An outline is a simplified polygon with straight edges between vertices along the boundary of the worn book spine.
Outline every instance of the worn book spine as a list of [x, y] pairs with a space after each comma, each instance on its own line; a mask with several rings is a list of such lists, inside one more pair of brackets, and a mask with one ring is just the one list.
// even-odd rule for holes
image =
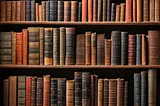
[[76, 65], [85, 65], [85, 35], [83, 34], [80, 34], [76, 35]]
[[26, 7], [24, 6], [26, 6], [26, 2], [25, 1], [21, 1], [21, 7], [19, 8], [21, 8], [20, 21], [25, 21], [26, 15], [25, 17], [26, 14], [26, 10], [25, 12]]
[[124, 79], [122, 79], [118, 78], [117, 81], [117, 106], [124, 106], [124, 97], [123, 99], [124, 95]]
[[125, 14], [125, 21], [128, 22], [132, 22], [132, 11], [133, 13], [132, 8], [133, 7], [132, 4], [133, 6], [132, 0], [126, 0], [126, 4], [125, 11], [126, 9]]
[[147, 61], [146, 63], [147, 57], [147, 49], [146, 51], [147, 45], [147, 39], [145, 34], [142, 34], [142, 55], [141, 53], [142, 57], [142, 65], [146, 65]]
[[[138, 11], [141, 11], [141, 10], [138, 10], [139, 7], [138, 7], [139, 5], [138, 5], [138, 1], [140, 1], [140, 0], [133, 0], [133, 22], [137, 22], [138, 21], [138, 15], [139, 14]], [[137, 10], [138, 10], [138, 11]]]
[[85, 22], [87, 21], [88, 17], [87, 18], [88, 14], [88, 0], [82, 0], [82, 21]]
[[142, 4], [143, 6], [143, 1], [141, 0], [137, 0], [137, 22], [142, 22], [143, 21], [142, 19], [143, 17], [142, 18], [143, 14], [143, 9]]
[[71, 21], [76, 22], [78, 19], [78, 1], [71, 1]]
[[106, 77], [103, 82], [104, 86], [103, 84], [103, 106], [108, 106], [109, 92], [109, 81]]
[[[12, 32], [12, 50], [11, 48], [12, 54], [12, 64], [16, 64], [16, 32]], [[1, 49], [1, 51], [2, 51], [2, 50]], [[8, 52], [8, 51], [7, 50], [7, 52]]]
[[0, 13], [1, 11], [0, 18], [1, 21], [6, 21], [7, 20], [6, 17], [6, 1], [0, 1]]
[[125, 21], [125, 3], [121, 3], [120, 6], [120, 21], [123, 22]]
[[95, 81], [94, 82], [95, 86], [94, 87], [94, 92], [95, 90], [94, 95], [95, 95], [94, 98], [95, 103], [94, 101], [95, 106], [98, 106], [98, 75], [94, 74]]
[[64, 1], [58, 1], [58, 18], [57, 16], [58, 20], [59, 21], [64, 21]]
[[31, 1], [29, 0], [26, 1], [26, 4], [25, 9], [26, 7], [25, 12], [26, 10], [25, 14], [26, 12], [26, 18], [25, 16], [26, 21], [31, 21]]
[[58, 87], [57, 91], [58, 89], [58, 106], [66, 106], [66, 79], [64, 78], [59, 78], [58, 80], [57, 78]]
[[149, 12], [150, 16], [149, 15], [150, 19], [149, 17], [150, 21], [155, 21], [155, 0], [149, 0], [149, 10], [150, 8]]
[[[83, 72], [82, 75], [82, 106], [90, 106], [90, 73], [88, 72]], [[97, 96], [98, 96], [98, 95], [97, 94]]]
[[53, 56], [53, 60], [54, 60], [53, 64], [56, 65], [60, 65], [60, 29], [58, 28], [54, 28], [53, 31], [54, 37], [53, 35], [53, 40], [54, 44], [53, 45], [53, 51], [54, 49], [53, 53], [54, 51]]
[[103, 86], [104, 82], [103, 79], [98, 79], [98, 106], [103, 106]]
[[11, 5], [11, 1], [6, 1], [6, 8], [7, 6], [6, 11], [6, 17], [7, 21], [11, 21], [12, 17], [11, 16], [11, 11], [12, 13], [11, 8], [12, 10]]
[[91, 32], [86, 32], [85, 35], [85, 65], [91, 65]]
[[94, 102], [95, 96], [94, 98], [95, 94], [94, 96], [95, 91], [94, 88], [95, 84], [94, 86], [95, 82], [94, 83], [95, 79], [94, 81], [94, 75], [90, 75], [90, 82], [91, 80], [90, 87], [91, 87], [90, 91], [91, 91], [90, 95], [91, 99], [90, 98], [91, 103], [90, 101], [91, 104], [89, 105], [94, 106]]
[[47, 1], [46, 2], [46, 21], [49, 21], [50, 19], [49, 11], [50, 9], [49, 3], [51, 2]]
[[111, 65], [111, 40], [107, 39], [105, 39], [105, 65]]
[[58, 0], [49, 0], [49, 3], [50, 9], [49, 9], [50, 21], [57, 21], [57, 14], [58, 4]]
[[96, 65], [97, 63], [96, 64], [97, 60], [97, 37], [96, 33], [92, 33], [91, 36], [91, 65]]
[[116, 5], [117, 4], [113, 3], [111, 5], [111, 21], [115, 21], [116, 15]]
[[121, 33], [119, 30], [115, 30], [117, 31], [112, 31], [111, 36], [112, 43], [111, 41], [112, 45], [111, 46], [111, 65], [120, 65], [121, 63], [121, 53], [120, 55], [121, 51], [121, 35], [120, 37]]
[[116, 16], [114, 17], [116, 17], [115, 21], [120, 21], [120, 13], [121, 9], [120, 5], [116, 5]]
[[9, 80], [8, 79], [4, 79], [3, 82], [3, 106], [8, 106], [9, 104], [8, 103], [9, 99], [8, 94], [9, 96]]
[[31, 21], [36, 21], [37, 15], [36, 17], [37, 14], [36, 13], [38, 12], [36, 8], [38, 6], [35, 2], [34, 0], [32, 1], [31, 2]]
[[25, 106], [26, 104], [26, 96], [25, 98], [26, 94], [26, 77], [24, 76], [18, 76], [18, 100], [16, 101], [18, 101], [17, 105], [20, 106]]
[[157, 70], [155, 69], [149, 69], [148, 72], [148, 106], [156, 106], [157, 96], [156, 98], [157, 92]]
[[28, 30], [26, 29], [24, 29], [22, 30], [23, 36], [22, 40], [23, 38], [23, 65], [27, 65], [28, 59], [27, 55], [28, 53]]
[[12, 21], [16, 21], [16, 1], [12, 1], [12, 2], [11, 6], [12, 4], [11, 10], [12, 12], [11, 13]]
[[128, 37], [128, 64], [131, 65], [135, 65], [136, 63], [136, 36], [133, 34], [129, 34]]
[[21, 15], [21, 2], [20, 1], [16, 1], [16, 7], [17, 5], [16, 12], [16, 21], [21, 21], [21, 17], [20, 19]]
[[98, 0], [93, 0], [93, 21], [97, 21], [97, 17], [98, 9]]
[[31, 96], [32, 92], [31, 94], [32, 86], [32, 78], [29, 76], [27, 76], [26, 79], [26, 106], [31, 106]]
[[88, 0], [88, 20], [89, 22], [93, 21], [93, 0]]
[[74, 106], [74, 80], [67, 80], [66, 83], [66, 106]]
[[53, 59], [53, 29], [51, 28], [45, 28], [44, 31], [44, 65], [52, 65]]
[[102, 21], [107, 21], [107, 0], [103, 0], [102, 3], [103, 1], [102, 6], [103, 4], [102, 8], [103, 6], [102, 13]]
[[75, 97], [74, 95], [75, 98], [74, 99], [75, 103], [74, 101], [75, 106], [82, 106], [82, 72], [75, 72], [74, 75], [75, 89], [75, 93], [74, 91]]
[[36, 21], [39, 21], [39, 3], [36, 3]]
[[137, 34], [136, 37], [136, 65], [141, 65], [142, 63], [142, 38], [141, 34]]
[[42, 5], [39, 5], [39, 21], [42, 21], [42, 16], [43, 18], [42, 13]]
[[43, 78], [42, 77], [38, 77], [37, 80], [37, 81], [36, 85], [37, 83], [36, 88], [36, 106], [43, 106]]
[[143, 0], [143, 21], [149, 21], [149, 0]]
[[65, 52], [66, 49], [66, 45], [65, 47], [66, 41], [66, 28], [64, 27], [60, 27], [60, 65], [65, 65], [65, 56], [66, 50]]
[[41, 1], [42, 9], [42, 21], [46, 21], [46, 1]]
[[44, 75], [43, 78], [43, 106], [50, 106], [50, 85], [51, 87], [50, 79], [50, 75]]
[[17, 60], [17, 64], [20, 65], [24, 64], [23, 63], [23, 34], [21, 33], [16, 33], [16, 40], [17, 38], [16, 47], [16, 53], [17, 51], [16, 55], [17, 59], [15, 60]]
[[44, 52], [43, 54], [44, 50], [44, 28], [40, 28], [40, 36], [39, 34], [40, 38], [40, 65], [43, 65], [44, 63]]
[[104, 65], [105, 63], [105, 34], [98, 34], [97, 37], [97, 65]]
[[78, 21], [82, 21], [82, 2], [78, 2]]
[[16, 98], [17, 100], [17, 76], [10, 76], [9, 79], [9, 88], [12, 88], [10, 89], [9, 90], [9, 106], [16, 106], [17, 102]]
[[121, 65], [127, 65], [128, 63], [128, 32], [121, 32]]
[[117, 106], [117, 79], [109, 79], [109, 93], [108, 106]]
[[68, 65], [74, 65], [75, 63], [75, 52], [74, 54], [75, 48], [75, 28], [73, 27], [67, 27], [66, 30], [66, 55], [65, 64]]
[[56, 78], [51, 78], [51, 92], [50, 96], [51, 94], [51, 99], [50, 100], [51, 106], [57, 106], [58, 104], [57, 105], [58, 101], [58, 89], [57, 91], [58, 87], [58, 83]]
[[64, 1], [64, 21], [71, 21], [71, 1]]
[[37, 86], [36, 88], [37, 83], [36, 85], [37, 81], [37, 77], [30, 77], [32, 78], [31, 91], [31, 106], [36, 106], [36, 90]]
[[141, 74], [139, 73], [134, 73], [134, 106], [140, 106], [141, 104]]
[[124, 81], [124, 106], [128, 106], [128, 81]]
[[102, 21], [102, 9], [103, 3], [102, 5], [103, 1], [102, 0], [98, 0], [98, 10], [97, 17], [97, 21]]
[[111, 0], [107, 0], [107, 21], [111, 21], [111, 6], [112, 8], [111, 4]]
[[155, 21], [158, 22], [160, 21], [160, 1], [159, 0], [155, 0]]

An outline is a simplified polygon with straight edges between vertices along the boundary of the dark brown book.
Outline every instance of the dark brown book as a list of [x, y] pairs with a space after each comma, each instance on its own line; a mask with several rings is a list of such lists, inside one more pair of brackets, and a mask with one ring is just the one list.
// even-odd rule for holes
[[111, 65], [111, 40], [105, 39], [105, 65]]
[[78, 1], [71, 1], [71, 21], [76, 22], [78, 19]]
[[103, 9], [102, 10], [102, 21], [107, 21], [107, 0], [103, 0], [102, 3], [103, 1], [102, 5]]
[[142, 22], [143, 20], [142, 21], [143, 15], [143, 8], [142, 4], [143, 6], [143, 1], [141, 0], [137, 0], [137, 22]]
[[120, 21], [120, 16], [121, 6], [120, 5], [116, 5], [116, 21]]
[[36, 87], [37, 83], [36, 85], [37, 81], [37, 77], [31, 77], [32, 82], [31, 83], [31, 106], [36, 106]]
[[88, 0], [82, 0], [82, 21], [85, 22], [87, 21], [88, 17], [87, 18], [88, 14]]
[[4, 79], [3, 82], [3, 106], [8, 106], [9, 96], [9, 80], [8, 79]]
[[26, 7], [24, 6], [26, 6], [25, 1], [21, 1], [20, 6], [21, 4], [20, 10], [21, 8], [20, 12], [21, 11], [20, 17], [20, 21], [25, 21], [26, 19], [25, 20], [26, 14], [26, 10], [25, 12]]
[[108, 106], [109, 92], [109, 80], [106, 78], [105, 77], [103, 84], [104, 84], [103, 87], [103, 106]]
[[149, 6], [150, 10], [149, 11], [150, 17], [150, 21], [155, 21], [155, 0], [149, 0]]
[[40, 30], [40, 65], [43, 65], [44, 63], [44, 52], [43, 54], [44, 50], [44, 28], [41, 27]]
[[143, 21], [149, 21], [149, 0], [143, 0]]
[[28, 59], [28, 55], [27, 57], [28, 51], [28, 30], [26, 29], [24, 29], [22, 30], [23, 36], [22, 40], [23, 39], [22, 43], [23, 41], [23, 65], [27, 65]]
[[74, 80], [67, 80], [66, 83], [66, 106], [74, 106]]
[[6, 7], [7, 9], [6, 5], [6, 1], [0, 1], [0, 14], [1, 12], [0, 17], [1, 22], [2, 21], [6, 21], [7, 20], [6, 17]]
[[120, 6], [120, 21], [125, 21], [125, 3], [121, 3]]
[[11, 9], [12, 2], [10, 1], [6, 1], [6, 8], [7, 6], [6, 11], [6, 13], [7, 17], [6, 15], [7, 21], [11, 21], [12, 17], [11, 16], [12, 9], [11, 11], [12, 7]]
[[95, 99], [94, 95], [95, 97], [94, 93], [95, 91], [94, 88], [95, 84], [94, 80], [95, 82], [94, 75], [91, 75], [90, 78], [91, 82], [90, 86], [91, 84], [91, 91], [90, 95], [91, 99], [91, 106], [94, 106], [94, 100], [95, 102], [94, 98]]
[[[138, 6], [138, 0], [133, 0], [133, 22], [137, 22], [138, 15], [138, 11], [137, 11], [139, 7]], [[140, 9], [139, 11], [141, 11]], [[140, 1], [141, 0], [139, 0], [139, 1]]]
[[11, 11], [12, 9], [11, 16], [12, 14], [11, 18], [12, 16], [12, 21], [16, 21], [16, 1], [12, 1], [12, 8]]
[[97, 21], [97, 17], [98, 9], [98, 0], [93, 0], [93, 21]]
[[147, 49], [146, 51], [147, 47], [147, 39], [145, 34], [142, 34], [142, 65], [146, 65], [147, 61]]
[[124, 106], [128, 106], [128, 81], [124, 81]]
[[85, 35], [85, 65], [91, 65], [91, 32], [86, 32]]
[[12, 32], [12, 64], [16, 64], [16, 32]]
[[65, 65], [65, 56], [66, 44], [65, 46], [66, 42], [66, 28], [64, 27], [60, 27], [60, 65]]
[[126, 6], [125, 11], [126, 9], [125, 16], [125, 21], [128, 22], [132, 22], [132, 9], [133, 5], [132, 0], [126, 0]]
[[71, 1], [64, 1], [64, 21], [71, 21]]
[[160, 21], [160, 1], [159, 0], [155, 0], [155, 21], [158, 22]]
[[117, 106], [123, 106], [124, 104], [124, 97], [123, 99], [124, 95], [124, 79], [122, 79], [118, 78], [117, 81]]
[[36, 106], [43, 106], [43, 78], [42, 77], [38, 77], [37, 80], [37, 81], [36, 85], [37, 83], [36, 88]]
[[109, 97], [108, 106], [117, 106], [117, 79], [109, 79]]
[[64, 21], [64, 1], [58, 1], [58, 21]]
[[103, 106], [103, 82], [104, 84], [103, 80], [104, 79], [98, 79], [98, 106]]
[[44, 75], [43, 78], [43, 106], [50, 106], [50, 75]]
[[102, 9], [103, 3], [102, 5], [103, 1], [102, 0], [98, 0], [98, 8], [97, 21], [102, 21]]
[[23, 34], [21, 33], [16, 33], [16, 40], [17, 38], [16, 47], [16, 55], [17, 59], [15, 60], [17, 60], [17, 64], [20, 65], [24, 64], [23, 63]]
[[26, 79], [26, 106], [31, 106], [31, 94], [32, 84], [32, 80], [31, 76], [27, 76]]
[[[57, 106], [60, 106], [61, 105], [61, 106], [66, 106], [66, 78], [59, 78], [59, 79], [57, 79], [57, 85], [59, 86], [57, 87], [58, 88], [57, 90], [59, 91], [57, 91], [58, 93], [57, 94], [58, 94], [58, 102], [57, 101], [58, 105]], [[71, 100], [73, 104], [73, 100], [72, 99], [73, 99], [73, 96], [70, 94], [71, 95]], [[73, 94], [73, 89], [75, 89], [73, 87], [71, 88], [72, 90], [71, 90]], [[73, 84], [70, 84], [73, 85]], [[72, 88], [73, 88], [73, 89]], [[69, 105], [68, 106], [69, 106]]]
[[21, 1], [16, 1], [16, 21], [21, 21], [21, 13], [22, 15], [21, 10]]
[[88, 0], [88, 20], [89, 22], [93, 21], [93, 0]]
[[55, 78], [51, 78], [51, 90], [50, 97], [51, 95], [50, 101], [51, 105], [56, 106], [58, 105], [58, 81], [57, 80], [59, 79]]
[[91, 36], [91, 63], [92, 65], [96, 65], [97, 63], [96, 64], [97, 58], [97, 37], [96, 33], [92, 33]]

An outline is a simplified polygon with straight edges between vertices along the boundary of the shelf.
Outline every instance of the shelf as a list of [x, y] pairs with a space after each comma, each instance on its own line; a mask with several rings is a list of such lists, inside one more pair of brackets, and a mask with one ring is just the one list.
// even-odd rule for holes
[[56, 68], [54, 69], [61, 68], [67, 68], [76, 69], [87, 68], [92, 69], [96, 68], [111, 69], [138, 69], [143, 68], [141, 69], [154, 68], [160, 68], [160, 65], [138, 65], [140, 66], [136, 65], [125, 65], [127, 66], [123, 65], [125, 66], [119, 65], [114, 66], [100, 65], [55, 65], [57, 66], [53, 65], [0, 65], [0, 68]]
[[132, 25], [141, 26], [152, 25], [150, 26], [155, 25], [160, 25], [160, 22], [60, 22], [54, 21], [56, 22], [52, 21], [40, 21], [42, 22], [38, 21], [40, 22], [32, 21], [7, 21], [5, 22], [0, 22], [0, 25], [68, 25], [66, 26], [71, 25], [69, 26], [74, 25], [78, 25], [76, 26], [81, 25], [108, 25], [112, 26], [119, 25], [119, 26], [124, 25], [130, 26]]

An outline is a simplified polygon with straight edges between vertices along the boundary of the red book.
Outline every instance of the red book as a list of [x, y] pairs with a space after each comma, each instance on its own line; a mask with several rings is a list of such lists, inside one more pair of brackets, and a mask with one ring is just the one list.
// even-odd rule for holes
[[125, 21], [128, 22], [132, 22], [132, 0], [126, 0], [126, 14], [125, 18], [126, 16]]
[[16, 33], [16, 37], [17, 41], [16, 48], [17, 54], [16, 52], [17, 60], [17, 64], [20, 65], [22, 64], [22, 61], [23, 57], [22, 59], [23, 52], [23, 48], [22, 50], [23, 46], [22, 48], [23, 44], [23, 41], [22, 40], [23, 34], [21, 33]]
[[88, 13], [87, 14], [88, 6], [88, 0], [82, 0], [82, 20], [83, 22], [87, 21], [87, 17]]
[[29, 75], [27, 78], [26, 76], [26, 106], [31, 106], [31, 88], [32, 86], [31, 85], [32, 79]]
[[93, 21], [93, 0], [88, 0], [88, 21]]
[[28, 30], [27, 29], [23, 29], [22, 31], [23, 35], [23, 65], [27, 65], [27, 61], [28, 47]]

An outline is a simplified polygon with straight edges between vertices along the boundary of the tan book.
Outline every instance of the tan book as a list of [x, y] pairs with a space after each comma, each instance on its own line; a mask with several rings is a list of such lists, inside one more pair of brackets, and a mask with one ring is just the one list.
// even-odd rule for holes
[[50, 82], [50, 75], [44, 75], [43, 78], [43, 106], [50, 106], [50, 85], [51, 87]]
[[142, 5], [142, 0], [137, 0], [137, 22], [142, 22], [142, 18], [143, 12], [142, 14], [143, 10]]
[[12, 16], [12, 21], [16, 21], [16, 1], [12, 1], [12, 11], [11, 16], [12, 14], [11, 18]]
[[12, 32], [12, 64], [16, 64], [16, 32]]
[[150, 21], [155, 21], [155, 0], [149, 0], [149, 2], [150, 6], [149, 4], [150, 9], [149, 14], [150, 12]]
[[11, 8], [12, 2], [10, 1], [6, 1], [6, 8], [7, 6], [6, 10], [7, 18], [6, 16], [7, 20], [7, 21], [11, 21], [11, 11], [12, 13]]
[[21, 1], [16, 1], [16, 8], [17, 6], [16, 11], [16, 21], [21, 21]]
[[121, 6], [120, 5], [116, 5], [116, 21], [120, 21], [120, 16]]
[[98, 79], [98, 106], [103, 106], [103, 79]]
[[43, 50], [44, 46], [44, 28], [40, 28], [40, 65], [43, 65], [44, 61], [43, 63], [44, 58], [43, 60], [44, 56], [44, 52], [43, 54], [44, 48]]
[[124, 95], [124, 79], [122, 79], [118, 78], [117, 81], [117, 106], [123, 106], [124, 104], [124, 97], [123, 99]]
[[117, 79], [109, 79], [109, 101], [108, 106], [117, 106]]
[[42, 5], [39, 5], [39, 21], [42, 21], [42, 16], [43, 18], [42, 13]]
[[121, 3], [120, 6], [120, 21], [125, 21], [125, 3]]
[[91, 36], [91, 63], [92, 65], [96, 65], [97, 63], [96, 64], [97, 60], [96, 62], [97, 58], [97, 37], [96, 33], [92, 33]]
[[85, 54], [86, 58], [85, 56], [86, 61], [85, 59], [85, 65], [91, 65], [91, 32], [86, 32], [85, 35], [85, 48], [86, 48], [85, 52], [86, 50]]
[[146, 55], [147, 53], [146, 48], [146, 43], [147, 43], [145, 34], [142, 34], [142, 65], [146, 65]]
[[147, 0], [143, 0], [143, 21], [149, 21], [149, 1]]
[[160, 0], [155, 0], [155, 21], [158, 22], [160, 21]]
[[74, 80], [67, 80], [66, 83], [66, 106], [74, 106]]
[[36, 21], [39, 21], [39, 3], [36, 3]]

